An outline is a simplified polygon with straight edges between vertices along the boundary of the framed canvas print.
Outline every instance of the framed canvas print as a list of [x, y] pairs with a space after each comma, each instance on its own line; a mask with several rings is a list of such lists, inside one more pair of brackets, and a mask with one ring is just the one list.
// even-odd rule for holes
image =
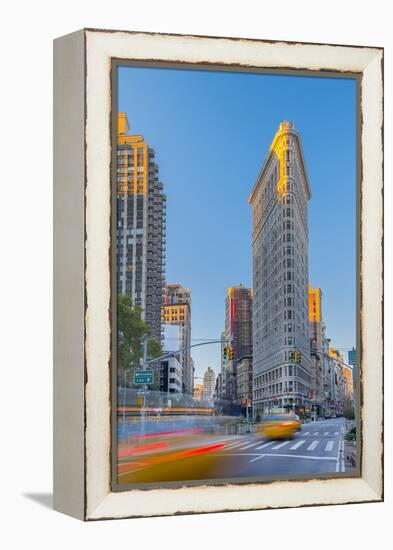
[[381, 501], [383, 497], [383, 49], [377, 48], [85, 29], [55, 40], [54, 53], [55, 324], [54, 337], [54, 504], [57, 510], [85, 520]]

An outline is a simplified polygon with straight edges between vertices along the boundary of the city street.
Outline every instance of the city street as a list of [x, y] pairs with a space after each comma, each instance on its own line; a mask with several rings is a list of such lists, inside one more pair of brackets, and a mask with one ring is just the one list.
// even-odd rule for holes
[[118, 483], [151, 483], [158, 482], [232, 478], [289, 476], [304, 475], [312, 477], [321, 474], [333, 474], [351, 471], [351, 467], [344, 462], [344, 418], [305, 423], [300, 431], [290, 440], [268, 440], [256, 433], [232, 436], [206, 433], [206, 427], [198, 427], [199, 419], [195, 419], [194, 427], [177, 430], [167, 430], [152, 432], [143, 436], [132, 435], [124, 439], [119, 445]]

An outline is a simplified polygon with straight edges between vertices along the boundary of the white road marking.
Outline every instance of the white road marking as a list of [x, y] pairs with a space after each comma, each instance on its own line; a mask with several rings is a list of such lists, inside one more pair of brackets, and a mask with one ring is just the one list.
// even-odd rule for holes
[[334, 435], [337, 435], [335, 436], [339, 435], [339, 432], [334, 432]]
[[290, 458], [297, 458], [313, 460], [325, 460], [334, 461], [336, 457], [315, 456], [300, 455], [290, 454], [282, 454], [277, 453], [275, 454], [264, 454], [260, 455], [254, 459], [251, 460], [256, 460], [259, 458], [266, 457], [275, 458], [279, 457]]
[[289, 450], [294, 450], [298, 448], [305, 443], [305, 440], [300, 440], [289, 448], [291, 449]]
[[241, 442], [237, 442], [233, 444], [233, 443], [227, 446], [225, 446], [225, 449], [232, 449], [240, 447], [246, 444], [245, 443], [244, 441]]
[[327, 442], [325, 449], [325, 451], [331, 451], [333, 448], [334, 441], [332, 440], [331, 440]]
[[262, 454], [260, 455], [259, 455], [250, 460], [249, 463], [250, 463], [265, 457], [267, 455]]
[[329, 432], [324, 432], [323, 436], [324, 435], [325, 436], [329, 435]]
[[288, 444], [289, 442], [290, 441], [285, 441], [271, 448], [274, 450], [279, 449], [284, 446]]
[[[237, 456], [249, 456], [253, 457], [256, 459], [262, 458], [263, 457], [267, 455], [261, 455], [256, 453], [250, 452], [246, 453], [236, 452], [234, 453], [221, 453], [220, 456], [236, 457]], [[219, 456], [217, 455], [213, 455], [212, 453], [212, 456]], [[275, 455], [268, 455], [271, 456], [277, 456]]]
[[313, 432], [313, 436], [317, 436], [319, 433], [319, 431], [315, 431], [317, 432]]
[[311, 433], [308, 431], [304, 433], [304, 435], [308, 435]]
[[254, 443], [248, 444], [247, 445], [240, 448], [240, 450], [245, 450], [259, 444], [260, 442], [261, 441], [254, 442], [256, 441], [252, 442]]
[[223, 439], [217, 440], [220, 443], [222, 443], [230, 445], [234, 444], [239, 442], [239, 439], [229, 438], [224, 440]]
[[271, 441], [269, 442], [264, 444], [256, 448], [256, 450], [259, 450], [269, 446], [273, 444], [274, 442], [275, 444], [275, 441]]
[[319, 442], [318, 440], [314, 440], [309, 446], [307, 449], [307, 451], [311, 451], [315, 449], [318, 446]]

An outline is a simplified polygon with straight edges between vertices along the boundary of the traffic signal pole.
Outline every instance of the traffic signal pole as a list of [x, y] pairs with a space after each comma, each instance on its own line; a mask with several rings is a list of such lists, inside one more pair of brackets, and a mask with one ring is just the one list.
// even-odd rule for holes
[[[354, 385], [353, 390], [353, 407], [356, 412], [356, 388], [355, 371], [356, 373], [355, 367], [344, 362], [320, 350], [316, 349], [315, 353], [320, 355], [326, 358], [331, 359], [343, 366], [349, 369], [352, 373], [353, 385]], [[303, 346], [296, 346], [300, 349], [311, 352], [311, 350]], [[313, 402], [315, 407], [316, 399], [316, 394], [315, 392]]]
[[226, 341], [221, 339], [219, 340], [214, 340], [202, 342], [195, 344], [179, 349], [175, 351], [168, 352], [161, 356], [148, 360], [144, 361], [144, 365], [148, 365], [156, 361], [168, 358], [190, 349], [193, 348], [206, 345], [222, 343]]
[[[165, 359], [172, 357], [187, 350], [197, 347], [214, 344], [226, 344], [228, 341], [224, 339], [215, 340], [211, 340], [197, 343], [174, 351], [168, 352], [158, 357], [148, 360], [147, 361], [147, 334], [142, 338], [146, 338], [144, 341], [144, 352], [143, 369], [145, 370], [149, 364]], [[169, 396], [169, 364], [168, 366], [168, 387], [167, 392]], [[233, 356], [233, 350], [231, 346], [229, 346], [231, 353], [231, 359]], [[228, 346], [223, 349], [227, 350]], [[146, 386], [143, 387], [146, 388]]]
[[143, 342], [143, 370], [146, 370], [147, 364], [148, 364], [147, 359], [147, 355], [148, 339], [148, 335], [146, 334], [144, 334], [142, 338]]

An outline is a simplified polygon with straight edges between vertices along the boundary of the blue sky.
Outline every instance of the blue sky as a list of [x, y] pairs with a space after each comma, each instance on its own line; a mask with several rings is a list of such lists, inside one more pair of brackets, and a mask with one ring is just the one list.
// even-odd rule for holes
[[[252, 287], [251, 226], [251, 209], [248, 198], [280, 120], [292, 120], [301, 137], [312, 193], [309, 205], [309, 275], [311, 284], [323, 288], [323, 314], [333, 346], [346, 350], [356, 344], [356, 256], [355, 252], [356, 236], [355, 220], [356, 210], [356, 82], [352, 79], [253, 74], [245, 73], [129, 67], [120, 67], [119, 72], [119, 110], [127, 113], [132, 133], [142, 134], [155, 152], [167, 198], [167, 281], [192, 288], [192, 339], [219, 338], [224, 326], [226, 288], [240, 283]], [[193, 350], [197, 376], [202, 376], [208, 365], [219, 373], [220, 363], [219, 346], [212, 345]]]

